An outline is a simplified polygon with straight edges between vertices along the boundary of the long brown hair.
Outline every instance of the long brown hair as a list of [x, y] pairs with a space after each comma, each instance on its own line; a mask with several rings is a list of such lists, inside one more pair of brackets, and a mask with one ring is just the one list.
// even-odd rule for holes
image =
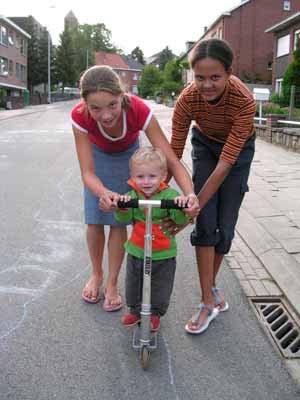
[[80, 82], [80, 93], [82, 98], [86, 101], [89, 94], [98, 92], [103, 91], [110, 93], [113, 95], [119, 95], [123, 94], [123, 98], [122, 107], [126, 109], [130, 106], [130, 98], [125, 92], [124, 88], [120, 79], [117, 73], [111, 68], [107, 66], [102, 65], [100, 66], [94, 66], [86, 70], [81, 77]]

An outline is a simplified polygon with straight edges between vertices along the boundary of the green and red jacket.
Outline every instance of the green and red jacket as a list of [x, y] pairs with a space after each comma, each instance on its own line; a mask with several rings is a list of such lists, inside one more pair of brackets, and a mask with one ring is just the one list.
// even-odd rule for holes
[[[171, 209], [167, 210], [154, 207], [152, 209], [152, 260], [159, 260], [171, 258], [177, 256], [177, 247], [175, 238], [167, 232], [163, 232], [161, 225], [161, 220], [166, 217], [170, 218], [177, 224], [186, 224], [189, 220], [182, 210]], [[131, 236], [125, 244], [125, 248], [128, 253], [138, 258], [143, 259], [144, 257], [144, 242], [145, 230], [146, 210], [142, 208], [134, 208], [115, 212], [115, 217], [118, 222], [133, 222], [133, 227]], [[133, 199], [149, 199], [153, 200], [172, 199], [180, 195], [177, 191], [164, 183], [161, 183], [157, 192], [149, 198], [143, 194], [136, 185], [134, 181], [131, 179], [127, 182], [134, 188], [126, 194]]]

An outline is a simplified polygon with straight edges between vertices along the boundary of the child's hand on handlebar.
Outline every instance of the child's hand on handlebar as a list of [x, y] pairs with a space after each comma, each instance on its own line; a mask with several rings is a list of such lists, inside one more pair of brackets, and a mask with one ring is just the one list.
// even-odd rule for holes
[[181, 195], [174, 198], [174, 203], [178, 205], [180, 207], [184, 208], [188, 205], [188, 201], [189, 201], [188, 197], [183, 195]]
[[[125, 203], [131, 200], [131, 196], [127, 195], [120, 195], [119, 200], [120, 202], [124, 202]], [[121, 212], [125, 212], [128, 211], [128, 208], [125, 208], [121, 207], [123, 208], [119, 208], [117, 209]]]

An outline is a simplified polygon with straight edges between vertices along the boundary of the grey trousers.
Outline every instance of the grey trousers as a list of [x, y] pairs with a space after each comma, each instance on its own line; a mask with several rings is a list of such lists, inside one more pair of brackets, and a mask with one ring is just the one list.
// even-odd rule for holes
[[[151, 286], [151, 313], [157, 315], [162, 316], [167, 312], [173, 288], [176, 268], [176, 257], [168, 259], [152, 261]], [[143, 259], [139, 259], [129, 254], [127, 256], [126, 279], [126, 303], [131, 313], [135, 314], [139, 314], [141, 310], [143, 281]]]

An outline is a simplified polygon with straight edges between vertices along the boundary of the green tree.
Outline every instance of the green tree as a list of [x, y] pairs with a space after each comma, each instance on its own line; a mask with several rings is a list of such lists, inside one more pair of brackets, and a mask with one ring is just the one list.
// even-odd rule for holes
[[94, 25], [86, 24], [80, 25], [76, 28], [69, 30], [74, 43], [76, 44], [76, 55], [75, 68], [78, 78], [84, 70], [89, 66], [94, 65], [95, 62], [94, 57], [95, 52], [99, 51], [112, 52], [117, 52], [116, 47], [112, 44], [111, 37], [111, 33], [104, 24], [100, 23]]
[[[47, 29], [43, 29], [40, 34], [40, 38], [38, 42], [38, 46], [39, 64], [38, 63], [39, 71], [39, 83], [43, 83], [45, 84], [45, 88], [44, 92], [46, 92], [46, 84], [48, 81], [48, 44], [49, 36], [48, 38], [49, 33], [48, 33]], [[51, 62], [51, 66], [53, 61], [52, 51], [52, 47], [51, 38], [50, 41], [50, 46]]]
[[33, 89], [35, 85], [41, 84], [41, 69], [39, 65], [40, 60], [39, 53], [39, 40], [35, 31], [33, 17], [29, 16], [26, 21], [24, 28], [30, 35], [32, 37], [28, 41], [27, 59], [28, 59], [27, 69], [28, 83], [28, 87], [31, 93], [33, 93]]
[[[299, 91], [300, 87], [300, 47], [298, 43], [297, 49], [294, 51], [293, 56], [293, 60], [289, 65], [284, 75], [282, 84], [283, 92], [284, 103], [287, 105], [289, 104], [290, 95], [291, 91], [291, 86], [295, 86]], [[295, 105], [300, 107], [300, 100], [297, 100]]]
[[62, 86], [74, 86], [78, 79], [79, 78], [76, 69], [76, 59], [77, 49], [75, 52], [75, 47], [72, 35], [72, 30], [66, 28], [60, 36], [60, 43], [57, 48], [56, 55], [56, 62], [55, 67], [58, 81], [62, 83]]
[[163, 80], [162, 75], [158, 68], [153, 65], [146, 65], [143, 70], [141, 76], [141, 78], [138, 85], [139, 94], [143, 97], [152, 96], [154, 96], [160, 88]]
[[158, 62], [159, 68], [162, 72], [163, 71], [167, 62], [172, 60], [176, 57], [175, 56], [171, 50], [167, 46], [165, 49], [164, 48], [160, 54]]
[[134, 48], [131, 53], [131, 57], [135, 60], [139, 62], [140, 64], [145, 65], [144, 55], [142, 50], [138, 47], [138, 46]]
[[163, 77], [162, 90], [164, 94], [171, 95], [174, 91], [174, 94], [178, 94], [182, 88], [183, 87], [182, 76], [182, 72], [183, 68], [181, 63], [177, 60], [173, 60], [169, 61], [165, 66], [163, 73]]

